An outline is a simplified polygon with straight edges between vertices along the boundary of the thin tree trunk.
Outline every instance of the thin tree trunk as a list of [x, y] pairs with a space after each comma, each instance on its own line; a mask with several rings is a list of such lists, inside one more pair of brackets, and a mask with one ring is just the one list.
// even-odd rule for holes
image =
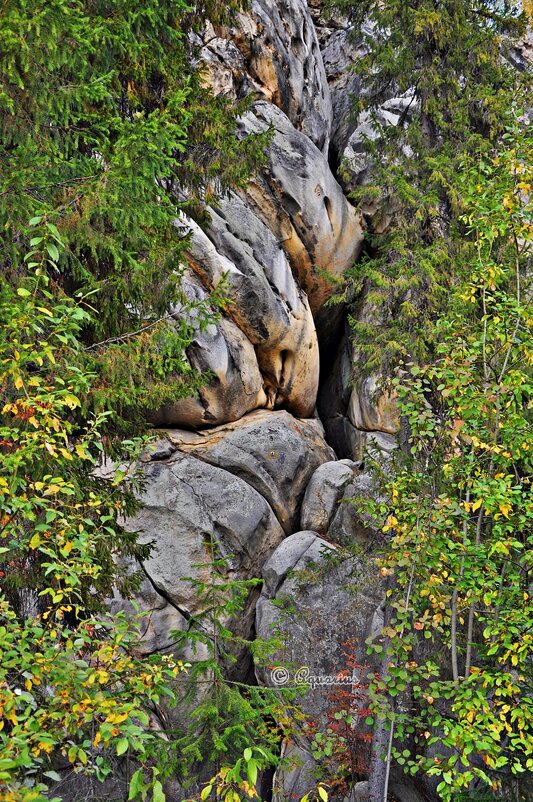
[[[368, 796], [369, 802], [386, 802], [387, 798], [388, 784], [388, 777], [390, 761], [386, 760], [389, 748], [390, 733], [385, 728], [385, 722], [380, 719], [376, 728], [372, 744], [371, 762], [370, 762], [368, 786]], [[387, 660], [383, 660], [382, 667], [386, 668]]]

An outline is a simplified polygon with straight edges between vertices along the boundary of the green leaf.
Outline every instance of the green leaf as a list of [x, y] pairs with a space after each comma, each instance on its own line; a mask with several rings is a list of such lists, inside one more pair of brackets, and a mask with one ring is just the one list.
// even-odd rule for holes
[[200, 796], [201, 801], [204, 802], [210, 795], [213, 789], [213, 784], [207, 784], [202, 790]]
[[255, 787], [257, 781], [258, 771], [257, 763], [254, 759], [250, 759], [246, 765], [246, 769], [247, 777], [251, 785]]
[[123, 754], [128, 750], [129, 746], [129, 742], [127, 738], [122, 738], [117, 741], [116, 746], [116, 752], [119, 756]]
[[132, 800], [138, 796], [142, 791], [144, 782], [143, 773], [142, 769], [137, 769], [134, 773], [131, 778], [129, 786], [128, 800]]
[[59, 252], [57, 246], [53, 243], [48, 243], [46, 246], [47, 251], [50, 257], [54, 263], [57, 263], [59, 259]]
[[43, 772], [43, 776], [52, 780], [55, 782], [61, 782], [62, 778], [58, 773], [52, 770], [48, 770], [50, 771]]
[[152, 802], [165, 802], [166, 798], [161, 782], [157, 780], [153, 783]]

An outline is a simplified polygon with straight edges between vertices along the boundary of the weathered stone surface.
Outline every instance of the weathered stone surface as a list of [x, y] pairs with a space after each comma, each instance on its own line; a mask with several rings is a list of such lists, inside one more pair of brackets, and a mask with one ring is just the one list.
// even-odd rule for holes
[[211, 23], [207, 23], [202, 39], [198, 43], [200, 47], [199, 61], [202, 68], [202, 76], [205, 83], [211, 87], [215, 95], [230, 98], [234, 100], [245, 95], [249, 91], [253, 89], [248, 74], [248, 66], [242, 53], [233, 41], [223, 36], [218, 35]]
[[[379, 390], [379, 382], [376, 376], [361, 376], [360, 360], [362, 356], [353, 348], [351, 331], [347, 328], [340, 343], [329, 374], [322, 383], [317, 403], [318, 411], [326, 432], [327, 439], [339, 457], [349, 458], [359, 462], [363, 460], [366, 448], [370, 446], [375, 450], [388, 454], [397, 445], [396, 438], [399, 428], [398, 410], [394, 397], [388, 393]], [[371, 326], [373, 310], [363, 305], [358, 317]]]
[[343, 494], [345, 486], [353, 479], [353, 470], [348, 464], [335, 461], [325, 463], [317, 468], [308, 484], [302, 504], [300, 523], [301, 529], [312, 530], [326, 536], [332, 518], [337, 511], [338, 503]]
[[394, 435], [399, 431], [399, 416], [396, 398], [388, 392], [383, 391], [379, 386], [379, 379], [372, 375], [363, 378], [356, 382], [351, 394], [347, 412], [348, 417], [355, 427], [367, 431], [376, 431]]
[[377, 492], [375, 483], [369, 473], [354, 472], [350, 482], [344, 485], [327, 533], [328, 539], [339, 544], [349, 546], [355, 543], [366, 544], [378, 525], [365, 510], [365, 504], [368, 500], [376, 498]]
[[347, 328], [339, 345], [328, 374], [324, 377], [317, 402], [317, 408], [325, 429], [328, 441], [332, 446], [339, 457], [353, 459], [359, 461], [363, 458], [365, 438], [364, 433], [354, 427], [347, 415], [352, 386], [353, 361], [353, 351], [350, 332]]
[[[166, 651], [171, 650], [175, 642], [171, 632], [178, 631], [187, 631], [188, 627], [187, 619], [168, 601], [156, 591], [151, 581], [146, 576], [134, 597], [138, 609], [134, 608], [130, 601], [115, 595], [109, 604], [109, 610], [112, 616], [119, 611], [123, 611], [128, 615], [134, 616], [139, 612], [144, 614], [139, 622], [139, 632], [140, 638], [136, 648], [136, 653], [140, 655], [148, 655], [158, 651]], [[131, 563], [128, 569], [132, 572], [143, 570], [138, 563]]]
[[269, 0], [252, 0], [248, 13], [237, 15], [235, 28], [225, 34], [233, 40], [245, 58], [248, 72], [256, 90], [264, 99], [282, 109], [294, 126], [309, 138], [320, 150], [327, 153], [332, 112], [330, 94], [315, 30], [306, 0], [283, 0], [273, 3]]
[[[346, 668], [342, 644], [357, 638], [357, 655], [361, 664], [367, 660], [364, 641], [371, 634], [376, 612], [382, 600], [383, 591], [371, 567], [358, 558], [336, 559], [337, 549], [317, 535], [295, 564], [294, 557], [297, 541], [308, 543], [308, 532], [294, 535], [294, 548], [284, 553], [282, 544], [269, 560], [270, 566], [280, 557], [276, 570], [277, 574], [282, 580], [273, 599], [268, 598], [264, 590], [257, 604], [256, 625], [258, 637], [267, 638], [276, 630], [285, 643], [272, 662], [280, 666], [291, 666], [308, 669], [308, 676], [336, 676]], [[305, 693], [301, 701], [302, 710], [314, 720], [320, 721], [330, 703], [331, 683], [319, 684]], [[261, 682], [270, 686], [276, 686], [275, 676], [267, 670], [257, 669]], [[297, 673], [291, 675], [291, 682], [297, 681]]]
[[285, 411], [270, 411], [262, 410], [248, 414], [235, 423], [194, 434], [185, 431], [171, 430], [166, 433], [170, 442], [183, 453], [192, 455], [208, 463], [221, 467], [248, 483], [265, 498], [274, 511], [285, 532], [289, 534], [295, 528], [304, 491], [313, 472], [320, 464], [331, 459], [334, 453], [324, 440], [322, 426], [317, 419], [298, 420]]
[[281, 753], [284, 765], [275, 772], [273, 783], [273, 802], [285, 802], [285, 800], [299, 800], [308, 792], [315, 789], [317, 780], [315, 773], [316, 764], [306, 740], [297, 736], [293, 741], [283, 743]]
[[[263, 388], [263, 378], [259, 369], [253, 345], [235, 323], [229, 319], [222, 317], [215, 323], [210, 323], [204, 331], [199, 328], [194, 309], [188, 314], [196, 330], [192, 342], [187, 351], [190, 363], [200, 373], [210, 372], [213, 376], [194, 397], [177, 400], [164, 406], [149, 416], [152, 423], [161, 426], [181, 425], [196, 428], [238, 419], [252, 409], [266, 405], [267, 398]], [[183, 284], [186, 295], [192, 302], [207, 299], [207, 292], [193, 275], [184, 276]], [[182, 310], [176, 310], [176, 314], [183, 314]]]
[[317, 538], [317, 533], [312, 531], [300, 531], [289, 536], [279, 545], [263, 567], [263, 596], [267, 598], [274, 598], [276, 593], [287, 574], [300, 560]]
[[323, 44], [322, 56], [332, 99], [332, 119], [331, 146], [337, 158], [344, 152], [349, 139], [357, 124], [357, 118], [354, 106], [357, 99], [363, 94], [360, 78], [353, 69], [353, 64], [365, 51], [353, 41], [353, 32], [344, 19], [344, 26], [336, 30], [329, 28], [329, 35]]
[[246, 131], [266, 131], [271, 125], [275, 135], [268, 149], [269, 160], [262, 177], [252, 179], [242, 196], [258, 217], [263, 220], [283, 247], [300, 284], [306, 291], [314, 314], [335, 291], [335, 282], [353, 262], [359, 254], [363, 240], [363, 232], [360, 216], [347, 200], [332, 173], [326, 159], [307, 137], [295, 129], [284, 113], [270, 104], [259, 101], [243, 119]]
[[229, 296], [233, 302], [228, 309], [228, 314], [255, 349], [255, 354], [263, 379], [267, 400], [255, 406], [285, 406], [297, 416], [307, 417], [312, 414], [315, 405], [319, 374], [318, 347], [314, 323], [305, 293], [296, 284], [284, 252], [272, 233], [241, 199], [234, 195], [220, 203], [216, 211], [211, 210], [211, 221], [205, 232], [190, 220], [192, 234], [188, 257], [191, 265], [206, 286], [216, 287], [225, 275]]
[[167, 460], [148, 463], [144, 466], [145, 486], [141, 496], [143, 507], [136, 516], [127, 522], [127, 528], [140, 532], [140, 543], [153, 543], [153, 549], [143, 568], [157, 591], [187, 617], [188, 613], [195, 612], [199, 603], [187, 578], [192, 577], [208, 581], [211, 560], [209, 542], [213, 539], [219, 554], [229, 558], [229, 569], [242, 577], [259, 576], [264, 562], [284, 537], [284, 532], [264, 498], [248, 484], [230, 473], [193, 457], [177, 453]]

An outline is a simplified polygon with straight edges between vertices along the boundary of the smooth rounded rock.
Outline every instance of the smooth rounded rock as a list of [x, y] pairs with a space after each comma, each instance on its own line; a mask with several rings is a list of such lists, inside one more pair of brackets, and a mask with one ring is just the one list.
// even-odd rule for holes
[[266, 501], [255, 489], [241, 479], [226, 471], [190, 456], [175, 453], [170, 459], [144, 464], [144, 485], [140, 498], [142, 507], [137, 514], [126, 522], [126, 529], [139, 532], [139, 543], [152, 544], [150, 556], [143, 562], [143, 569], [156, 590], [186, 616], [202, 608], [196, 594], [190, 579], [209, 582], [213, 556], [226, 558], [229, 572], [242, 578], [259, 577], [263, 565], [275, 548], [284, 539], [284, 532]]
[[313, 530], [323, 535], [327, 534], [331, 519], [337, 510], [338, 503], [343, 494], [344, 488], [353, 478], [353, 469], [339, 461], [325, 463], [318, 467], [311, 478], [306, 490], [302, 504], [300, 523], [301, 529]]
[[[268, 404], [262, 377], [253, 345], [238, 326], [232, 320], [222, 317], [203, 328], [198, 319], [197, 312], [194, 308], [190, 310], [175, 309], [175, 315], [187, 315], [194, 329], [192, 341], [186, 352], [190, 364], [200, 374], [209, 375], [208, 381], [193, 396], [176, 400], [148, 413], [147, 417], [153, 425], [164, 426], [176, 425], [197, 428], [239, 419], [250, 410]], [[183, 279], [183, 289], [189, 301], [206, 303], [208, 295], [197, 278], [192, 275], [185, 275]]]
[[313, 319], [307, 298], [295, 281], [285, 253], [269, 229], [239, 197], [232, 195], [220, 204], [216, 211], [211, 209], [211, 221], [204, 230], [192, 221], [188, 221], [191, 231], [188, 259], [191, 266], [207, 287], [216, 287], [224, 279], [231, 302], [227, 308], [227, 314], [254, 347], [256, 360], [262, 375], [266, 401], [256, 406], [284, 406], [297, 416], [306, 417], [313, 413], [318, 388], [319, 370], [318, 343]]
[[167, 431], [166, 435], [173, 447], [213, 465], [223, 468], [249, 484], [267, 500], [288, 535], [295, 529], [299, 515], [299, 508], [305, 489], [314, 470], [321, 464], [330, 460], [335, 453], [325, 442], [321, 425], [316, 419], [301, 420], [295, 418], [285, 411], [258, 410], [247, 415], [237, 422], [210, 430], [194, 433], [172, 430]]
[[271, 104], [257, 102], [243, 118], [244, 129], [249, 132], [263, 132], [270, 128], [275, 133], [267, 150], [269, 160], [261, 176], [252, 178], [247, 188], [239, 193], [274, 234], [283, 247], [300, 284], [308, 295], [311, 307], [315, 314], [337, 289], [338, 281], [359, 255], [363, 241], [363, 227], [360, 215], [347, 200], [331, 171], [326, 159], [307, 137], [295, 128], [283, 112]]

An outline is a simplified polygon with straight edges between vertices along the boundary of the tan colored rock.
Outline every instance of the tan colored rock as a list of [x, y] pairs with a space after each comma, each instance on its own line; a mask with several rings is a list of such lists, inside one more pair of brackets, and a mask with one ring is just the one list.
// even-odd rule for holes
[[379, 389], [379, 378], [375, 376], [368, 376], [358, 381], [352, 391], [348, 407], [348, 418], [356, 428], [366, 431], [375, 431], [393, 435], [399, 432], [399, 415], [396, 397], [390, 393]]
[[[220, 318], [217, 322], [209, 325], [204, 332], [198, 324], [192, 343], [187, 350], [188, 362], [201, 374], [210, 373], [211, 377], [195, 396], [177, 400], [148, 415], [150, 421], [156, 426], [184, 426], [199, 428], [238, 419], [251, 410], [267, 404], [267, 398], [253, 345], [233, 321], [226, 318]], [[194, 275], [186, 275], [183, 280], [183, 288], [190, 301], [206, 300], [208, 294]], [[187, 314], [195, 324], [195, 310]], [[182, 310], [176, 310], [176, 314], [182, 314]]]
[[188, 254], [189, 264], [208, 288], [216, 287], [225, 276], [227, 291], [232, 303], [228, 306], [227, 313], [254, 348], [257, 362], [262, 375], [266, 400], [255, 405], [271, 408], [282, 406], [298, 417], [310, 417], [313, 413], [317, 394], [319, 374], [319, 355], [315, 326], [307, 298], [295, 281], [285, 254], [272, 233], [235, 194], [222, 201], [217, 210], [211, 210], [211, 223], [203, 230], [193, 222], [189, 222], [192, 232]]
[[[332, 111], [330, 94], [316, 32], [306, 0], [280, 0], [274, 3], [269, 0], [251, 0], [248, 11], [236, 15], [232, 28], [222, 28], [216, 32], [238, 48], [247, 65], [248, 89], [252, 88], [256, 96], [281, 108], [296, 128], [304, 133], [322, 152], [327, 154]], [[212, 69], [213, 62], [220, 59], [216, 53], [206, 55], [204, 51], [213, 49], [212, 40], [208, 38], [202, 56]], [[233, 82], [236, 86], [240, 82], [239, 68], [234, 59], [225, 59], [226, 65], [235, 65]], [[221, 82], [217, 74], [220, 68], [214, 71], [213, 87], [220, 86]], [[220, 50], [220, 43], [215, 43], [214, 48]]]
[[248, 131], [264, 131], [272, 126], [274, 135], [268, 150], [269, 161], [261, 176], [252, 180], [241, 196], [273, 233], [282, 246], [301, 285], [307, 293], [313, 313], [317, 312], [337, 288], [338, 281], [359, 255], [363, 240], [363, 230], [360, 216], [347, 200], [330, 170], [327, 160], [306, 136], [297, 131], [283, 112], [269, 104], [259, 101], [245, 117], [243, 123]]

